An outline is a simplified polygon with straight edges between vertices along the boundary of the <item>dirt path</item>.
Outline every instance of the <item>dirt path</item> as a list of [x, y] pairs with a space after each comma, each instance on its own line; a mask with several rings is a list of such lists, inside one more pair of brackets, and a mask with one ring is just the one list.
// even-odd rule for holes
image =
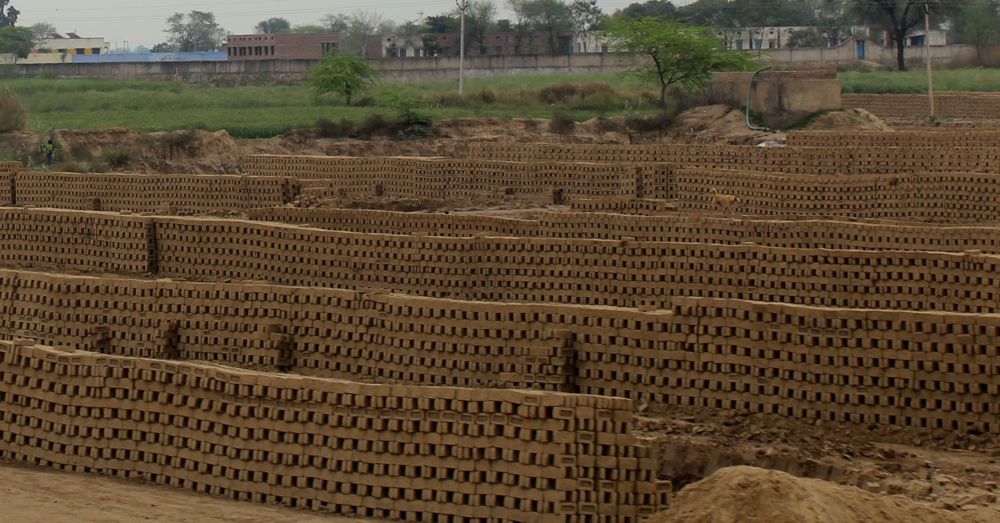
[[222, 499], [161, 486], [143, 485], [97, 476], [71, 474], [32, 468], [23, 468], [0, 461], [0, 522], [35, 523], [131, 523], [143, 521], [169, 523], [221, 522], [234, 523], [375, 523], [368, 520], [320, 515], [314, 513]]

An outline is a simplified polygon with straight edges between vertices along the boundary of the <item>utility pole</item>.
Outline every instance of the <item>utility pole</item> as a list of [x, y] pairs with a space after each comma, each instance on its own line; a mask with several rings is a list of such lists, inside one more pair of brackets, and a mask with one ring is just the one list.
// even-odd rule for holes
[[463, 95], [464, 85], [464, 49], [465, 33], [464, 29], [465, 25], [465, 12], [469, 5], [468, 0], [456, 0], [456, 4], [460, 12], [460, 53], [459, 76], [459, 95]]
[[935, 111], [934, 92], [932, 71], [930, 41], [930, 13], [929, 4], [925, 1], [924, 5], [925, 17], [925, 39], [924, 43], [925, 49], [925, 57], [928, 85], [929, 110], [931, 119], [935, 117]]

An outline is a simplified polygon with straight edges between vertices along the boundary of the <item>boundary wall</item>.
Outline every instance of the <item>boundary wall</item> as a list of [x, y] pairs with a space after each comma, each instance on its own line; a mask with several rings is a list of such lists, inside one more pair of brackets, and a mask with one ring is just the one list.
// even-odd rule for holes
[[939, 148], [968, 147], [1000, 147], [1000, 131], [984, 129], [966, 130], [941, 130], [929, 129], [925, 131], [853, 131], [849, 132], [831, 131], [793, 131], [786, 134], [786, 145], [797, 147], [933, 147]]
[[[538, 304], [488, 304], [392, 295], [366, 295], [333, 289], [142, 281], [3, 271], [4, 306], [16, 314], [5, 314], [4, 335], [108, 353], [161, 355], [164, 351], [159, 333], [169, 333], [176, 341], [173, 358], [235, 363], [234, 352], [254, 363], [261, 353], [246, 341], [268, 339], [285, 344], [292, 363], [287, 370], [309, 374], [408, 384], [443, 384], [442, 376], [475, 387], [490, 386], [490, 375], [502, 378], [504, 369], [539, 361], [539, 340], [558, 339], [563, 357], [576, 361], [551, 373], [583, 393], [686, 406], [746, 410], [802, 418], [996, 433], [1000, 428], [1000, 316], [820, 308], [730, 300], [681, 298], [672, 309], [659, 311]], [[104, 340], [81, 340], [72, 336], [97, 329]], [[521, 386], [498, 379], [498, 386]], [[541, 379], [527, 386], [547, 385]]]
[[738, 197], [739, 201], [730, 207], [730, 212], [778, 216], [798, 215], [817, 216], [848, 216], [856, 218], [957, 223], [994, 223], [1000, 220], [1000, 175], [980, 173], [922, 173], [918, 174], [818, 176], [691, 168], [677, 170], [673, 176], [674, 200], [680, 210], [718, 210], [707, 187], [722, 193]]
[[[992, 147], [937, 148], [883, 147], [763, 147], [728, 145], [671, 144], [647, 145], [511, 143], [507, 142], [475, 142], [468, 145], [469, 159], [484, 161], [585, 162], [629, 163], [665, 163], [673, 167], [700, 167], [749, 171], [782, 172], [793, 174], [840, 175], [965, 172], [1000, 173], [1000, 148]], [[651, 191], [650, 197], [660, 197]]]
[[[883, 118], [927, 118], [929, 114], [929, 102], [926, 94], [842, 94], [844, 108], [860, 108]], [[938, 118], [972, 119], [986, 119], [995, 120], [1000, 119], [1000, 93], [986, 92], [935, 92], [935, 113]]]
[[25, 463], [153, 482], [243, 501], [256, 501], [372, 518], [459, 523], [513, 522], [572, 523], [580, 521], [634, 523], [668, 505], [670, 482], [656, 481], [657, 460], [652, 449], [640, 446], [631, 434], [632, 402], [623, 399], [533, 392], [376, 385], [266, 374], [193, 364], [63, 352], [51, 348], [0, 342], [0, 457]]
[[735, 244], [750, 242], [773, 247], [821, 249], [903, 250], [957, 252], [980, 250], [990, 253], [1000, 253], [1000, 226], [952, 226], [924, 223], [877, 223], [827, 219], [756, 218], [741, 216], [713, 216], [702, 213], [675, 212], [659, 216], [645, 216], [620, 214], [544, 212], [531, 220], [467, 214], [413, 213], [390, 211], [343, 209], [315, 209], [280, 207], [252, 210], [247, 214], [251, 220], [286, 223], [315, 228], [373, 234], [424, 234], [434, 236], [462, 237], [503, 236], [578, 239], [634, 239], [639, 241]]
[[[102, 266], [86, 222], [62, 221], [59, 211], [31, 211], [40, 217], [41, 235], [25, 234], [12, 243], [24, 245], [8, 255], [7, 264], [21, 266], [34, 264], [81, 270], [134, 270], [148, 265], [150, 274], [203, 281], [242, 280], [288, 285], [391, 291], [423, 296], [496, 302], [535, 302], [634, 307], [667, 307], [678, 297], [691, 296], [756, 300], [827, 306], [990, 313], [1000, 310], [1000, 257], [975, 251], [960, 253], [937, 252], [794, 249], [745, 244], [727, 245], [681, 242], [543, 238], [411, 236], [344, 232], [248, 221], [199, 218], [153, 218], [153, 236], [143, 245], [137, 232], [150, 223], [126, 217], [124, 230], [111, 235], [129, 239], [113, 251], [117, 258]], [[84, 238], [78, 247], [48, 240], [52, 238]], [[110, 223], [104, 215], [97, 214], [94, 224]], [[81, 259], [73, 263], [74, 252], [82, 252]]]
[[570, 162], [506, 162], [435, 158], [401, 157], [317, 157], [258, 155], [243, 158], [243, 173], [254, 176], [289, 176], [303, 180], [303, 195], [322, 197], [402, 197], [432, 199], [497, 199], [544, 195], [551, 197], [553, 189], [561, 189], [565, 196], [641, 196], [646, 184], [650, 192], [655, 191], [655, 183], [644, 184], [644, 176], [654, 180], [666, 170], [666, 166]]

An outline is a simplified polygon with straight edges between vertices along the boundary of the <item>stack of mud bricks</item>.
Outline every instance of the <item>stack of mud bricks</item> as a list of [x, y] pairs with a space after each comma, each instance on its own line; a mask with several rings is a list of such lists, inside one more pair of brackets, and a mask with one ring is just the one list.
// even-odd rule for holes
[[993, 280], [1000, 257], [978, 253], [962, 253], [788, 249], [758, 246], [534, 238], [463, 238], [362, 234], [230, 220], [162, 218], [156, 223], [159, 275], [171, 277], [268, 281], [275, 284], [363, 289], [372, 288], [432, 297], [493, 301], [538, 302], [615, 306], [668, 306], [675, 296], [702, 296], [842, 307], [907, 309], [990, 313], [1000, 304]]
[[68, 209], [146, 212], [208, 212], [234, 210], [245, 210], [267, 206], [281, 205], [292, 200], [297, 190], [292, 180], [280, 177], [263, 177], [203, 175], [93, 174], [24, 172], [16, 175], [14, 204], [23, 206], [48, 207]]
[[799, 220], [739, 217], [676, 212], [663, 216], [647, 216], [604, 213], [541, 212], [534, 220], [486, 216], [431, 213], [419, 214], [400, 212], [345, 209], [311, 209], [282, 207], [249, 211], [248, 216], [254, 220], [299, 224], [307, 227], [372, 234], [421, 234], [452, 237], [510, 236], [576, 239], [620, 239], [629, 237], [640, 241], [733, 244], [749, 242], [767, 246], [806, 249], [919, 250], [954, 252], [977, 250], [990, 253], [1000, 253], [1000, 228], [989, 226], [951, 226], [935, 224], [910, 224], [818, 219]]
[[[639, 163], [644, 162], [662, 163], [674, 167], [698, 167], [747, 171], [821, 175], [860, 175], [905, 173], [1000, 172], [1000, 149], [990, 147], [953, 149], [949, 148], [926, 148], [922, 149], [873, 147], [761, 147], [726, 145], [669, 144], [655, 145], [579, 144], [512, 144], [491, 142], [469, 144], [469, 159], [485, 161], [567, 161], [571, 157], [583, 162]], [[668, 183], [664, 189], [645, 191], [646, 197], [669, 198], [658, 193], [663, 191], [670, 192]], [[651, 177], [657, 183], [663, 184], [662, 177]]]
[[984, 223], [1000, 221], [1000, 175], [966, 172], [921, 174], [821, 176], [701, 169], [678, 169], [675, 175], [677, 206], [685, 210], [719, 210], [712, 202], [712, 190], [739, 198], [730, 210], [735, 213], [780, 216], [842, 216], [855, 218], [929, 221], [949, 223]]
[[[8, 233], [7, 266], [60, 266], [80, 270], [138, 273], [203, 280], [244, 280], [286, 285], [400, 292], [420, 296], [502, 302], [539, 302], [627, 307], [668, 307], [675, 297], [694, 296], [756, 300], [827, 306], [990, 313], [1000, 308], [997, 256], [974, 251], [958, 253], [884, 250], [858, 251], [857, 238], [837, 250], [695, 243], [684, 237], [672, 242], [525, 237], [449, 237], [341, 232], [248, 221], [196, 218], [155, 218], [119, 217], [50, 211], [30, 211], [32, 219], [24, 221], [27, 232]], [[954, 251], [963, 237], [978, 237], [983, 245], [995, 252], [993, 228], [959, 231], [951, 241], [934, 232], [937, 246], [949, 242]], [[830, 248], [847, 233], [829, 233]], [[89, 232], [103, 229], [106, 239], [96, 240]], [[116, 257], [100, 257], [101, 248], [112, 249]], [[869, 225], [868, 239], [883, 234]], [[837, 232], [840, 226], [834, 221], [828, 227]]]
[[250, 220], [288, 223], [323, 229], [368, 233], [425, 234], [437, 236], [474, 236], [486, 233], [502, 236], [537, 236], [538, 222], [531, 220], [487, 216], [432, 213], [415, 213], [369, 210], [343, 209], [319, 209], [281, 207], [250, 210], [247, 215]]
[[[577, 333], [581, 392], [678, 405], [772, 413], [797, 418], [992, 433], [1000, 431], [1000, 409], [996, 408], [1000, 387], [1000, 315], [947, 315], [893, 311], [826, 309], [724, 300], [680, 299], [662, 333], [644, 333], [638, 318], [602, 316], [595, 325], [581, 325]], [[624, 333], [632, 336], [628, 345], [615, 341]]]
[[55, 268], [82, 271], [97, 271], [121, 274], [145, 274], [154, 271], [154, 253], [151, 247], [153, 222], [151, 218], [104, 213], [11, 208], [0, 209], [0, 263], [8, 267]]
[[613, 198], [572, 199], [570, 203], [571, 210], [578, 212], [597, 212], [645, 215], [652, 215], [668, 213], [676, 210], [676, 206], [667, 200], [636, 198], [620, 198]]
[[[816, 308], [782, 304], [694, 298], [677, 299], [672, 310], [605, 309], [541, 304], [488, 304], [396, 296], [372, 297], [334, 290], [184, 283], [174, 284], [20, 274], [20, 287], [11, 289], [4, 274], [1, 311], [9, 325], [0, 325], [5, 338], [31, 336], [40, 342], [81, 347], [104, 354], [147, 354], [162, 358], [164, 331], [173, 335], [178, 360], [201, 359], [234, 365], [263, 352], [249, 342], [269, 338], [273, 355], [284, 342], [293, 373], [395, 384], [438, 385], [460, 382], [472, 387], [520, 387], [552, 390], [569, 383], [579, 393], [698, 407], [748, 410], [803, 418], [988, 432], [1000, 430], [1000, 349], [1000, 315], [985, 315]], [[73, 337], [89, 336], [86, 344], [68, 342]]]
[[464, 523], [535, 521], [559, 523], [635, 523], [668, 504], [670, 483], [655, 481], [656, 457], [630, 435], [633, 403], [625, 399], [551, 393], [366, 384], [260, 373], [192, 364], [66, 352], [21, 342], [0, 345], [0, 458], [162, 484], [245, 501], [264, 502], [367, 518]]
[[[575, 357], [572, 334], [560, 323], [549, 325], [540, 319], [541, 313], [520, 305], [477, 303], [464, 304], [395, 295], [362, 295], [351, 291], [237, 284], [208, 284], [68, 276], [0, 270], [0, 339], [29, 337], [43, 343], [124, 356], [207, 361], [253, 369], [294, 371], [301, 374], [385, 383], [514, 388], [560, 391], [573, 391]], [[512, 327], [520, 318], [526, 322], [522, 328]]]
[[244, 173], [256, 176], [290, 176], [301, 180], [303, 195], [325, 198], [412, 198], [433, 200], [532, 199], [552, 198], [552, 191], [559, 190], [566, 196], [638, 196], [641, 189], [642, 172], [655, 169], [628, 164], [617, 165], [570, 162], [498, 162], [455, 159], [403, 157], [306, 157], [265, 155], [246, 157], [243, 165]]
[[19, 162], [13, 161], [0, 161], [0, 205], [14, 205], [14, 181], [17, 173], [23, 169], [23, 165]]
[[[923, 119], [929, 116], [929, 103], [926, 95], [908, 94], [844, 94], [842, 98], [844, 108], [860, 108], [883, 118], [906, 118]], [[1000, 93], [955, 93], [935, 93], [935, 116], [943, 118], [1000, 120]]]
[[804, 147], [911, 147], [965, 148], [1000, 147], [1000, 131], [979, 129], [973, 130], [955, 130], [874, 131], [853, 131], [849, 133], [832, 131], [799, 131], [787, 133], [786, 145]]

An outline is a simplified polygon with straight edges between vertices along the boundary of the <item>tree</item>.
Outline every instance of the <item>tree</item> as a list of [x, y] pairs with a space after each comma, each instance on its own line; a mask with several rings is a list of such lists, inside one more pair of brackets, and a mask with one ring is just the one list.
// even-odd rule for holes
[[37, 43], [44, 39], [49, 38], [51, 34], [57, 33], [57, 29], [53, 24], [46, 22], [40, 22], [31, 26], [34, 38]]
[[0, 53], [8, 53], [13, 54], [18, 58], [26, 58], [31, 52], [34, 47], [34, 34], [30, 28], [8, 26], [0, 28]]
[[281, 18], [271, 18], [260, 22], [255, 27], [255, 32], [261, 34], [287, 33], [291, 31], [291, 24], [287, 19]]
[[327, 31], [334, 32], [343, 32], [347, 30], [349, 26], [349, 18], [343, 14], [328, 14], [320, 19], [320, 23], [325, 26]]
[[979, 64], [983, 66], [983, 51], [987, 48], [1000, 43], [1000, 0], [984, 0], [983, 3], [971, 3], [962, 9], [956, 21], [956, 29], [962, 42], [975, 46]]
[[320, 64], [310, 74], [310, 82], [317, 94], [334, 93], [344, 97], [347, 105], [350, 105], [353, 96], [365, 91], [377, 82], [375, 70], [369, 62], [359, 57], [343, 55], [324, 58]]
[[703, 89], [710, 80], [712, 71], [744, 69], [754, 63], [749, 54], [729, 52], [722, 41], [712, 35], [709, 28], [684, 24], [650, 17], [638, 20], [616, 19], [610, 24], [609, 35], [620, 49], [647, 56], [651, 63], [640, 71], [660, 84], [660, 103], [665, 106], [668, 87], [676, 84], [691, 89]]
[[16, 26], [20, 13], [14, 6], [8, 6], [11, 0], [0, 0], [0, 28]]
[[[486, 47], [486, 35], [495, 28], [497, 9], [496, 5], [490, 0], [478, 0], [469, 3], [466, 13], [466, 21], [465, 25], [466, 35], [466, 49], [467, 51], [475, 44], [477, 48], [481, 49]], [[456, 9], [455, 14], [455, 18], [461, 15]]]
[[312, 24], [307, 24], [305, 25], [298, 25], [293, 27], [290, 32], [293, 33], [323, 33], [331, 31], [328, 27], [322, 25]]
[[455, 32], [459, 31], [460, 22], [456, 16], [448, 14], [446, 15], [428, 16], [425, 21], [429, 33], [443, 34]]
[[192, 52], [215, 51], [221, 49], [225, 43], [228, 34], [217, 22], [213, 13], [192, 10], [189, 14], [177, 13], [167, 19], [168, 46], [179, 52]]
[[678, 10], [676, 6], [668, 0], [648, 0], [643, 3], [634, 3], [629, 5], [620, 12], [618, 16], [634, 20], [649, 17], [657, 17], [667, 19], [675, 19], [678, 15]]
[[[376, 33], [379, 26], [383, 23], [383, 17], [374, 11], [358, 11], [345, 19], [346, 26], [341, 31], [341, 49], [343, 53], [363, 56], [367, 56], [367, 44], [370, 36]], [[337, 20], [339, 25], [339, 17]]]
[[596, 0], [573, 0], [569, 7], [571, 17], [573, 21], [574, 30], [578, 32], [585, 32], [599, 29], [602, 23], [606, 21], [606, 16], [598, 5]]
[[532, 29], [544, 33], [548, 42], [548, 52], [554, 54], [560, 52], [558, 41], [558, 33], [571, 31], [573, 27], [573, 19], [569, 7], [561, 0], [528, 0], [524, 2], [527, 15]]
[[166, 42], [162, 42], [155, 45], [151, 50], [152, 53], [169, 53], [176, 52], [179, 50], [174, 46]]
[[905, 54], [906, 37], [909, 31], [923, 23], [925, 6], [938, 15], [946, 15], [955, 12], [959, 6], [966, 3], [962, 0], [851, 0], [851, 7], [855, 14], [864, 22], [879, 25], [891, 36], [896, 48], [898, 71], [906, 71]]
[[792, 32], [787, 43], [787, 47], [794, 48], [827, 47], [828, 39], [821, 34], [814, 28], [796, 30]]

